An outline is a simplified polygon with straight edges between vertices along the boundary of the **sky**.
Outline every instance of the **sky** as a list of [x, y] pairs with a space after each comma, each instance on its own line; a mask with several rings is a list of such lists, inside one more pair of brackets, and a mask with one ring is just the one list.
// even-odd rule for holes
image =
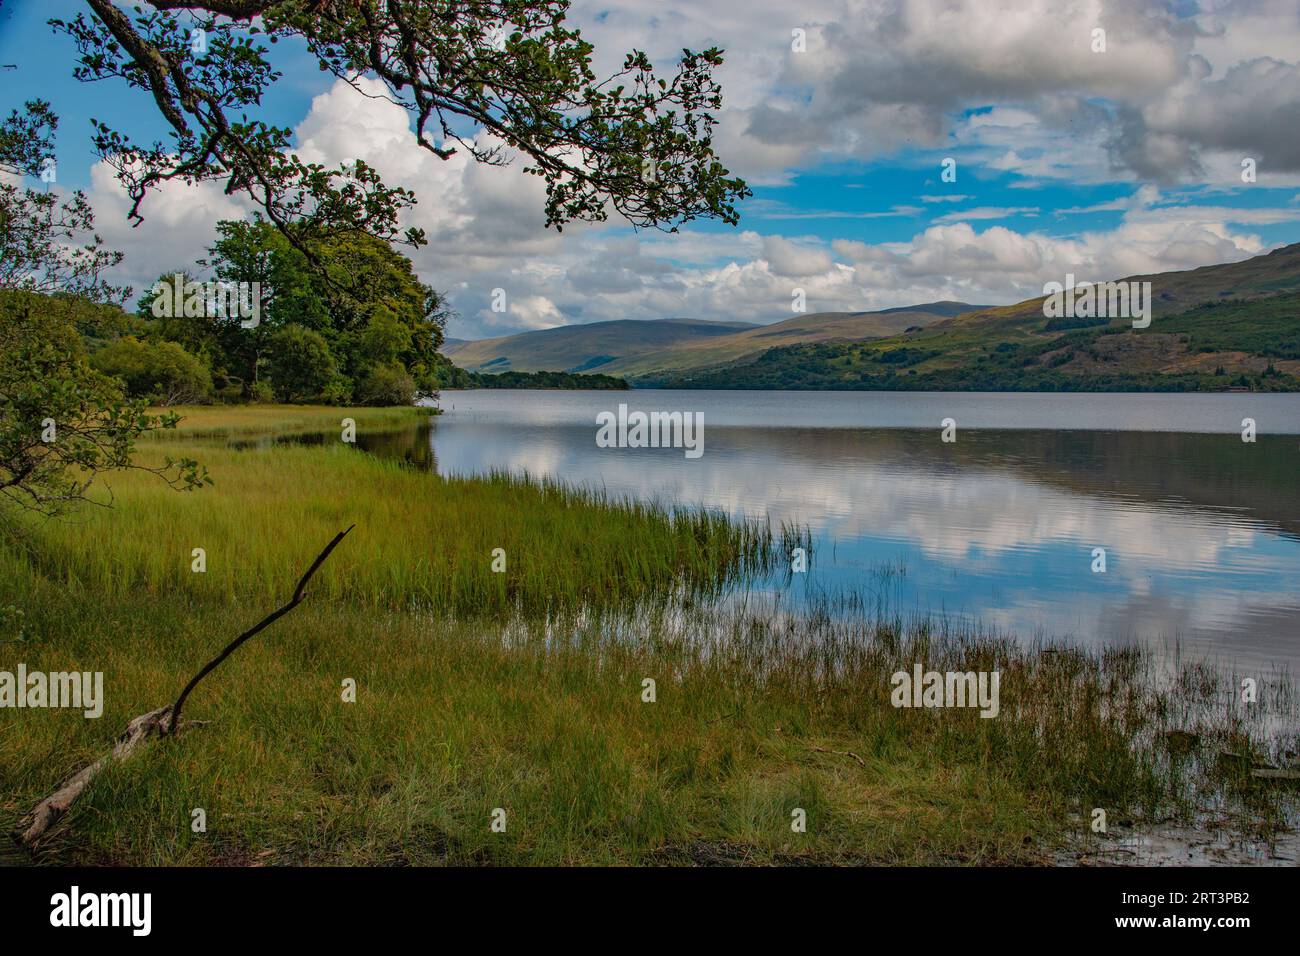
[[[592, 321], [681, 317], [766, 323], [789, 319], [799, 290], [809, 311], [867, 311], [939, 300], [1000, 305], [1039, 295], [1048, 281], [1105, 279], [1240, 260], [1300, 239], [1300, 4], [1293, 0], [752, 0], [574, 0], [569, 18], [595, 46], [598, 74], [611, 73], [629, 49], [645, 49], [662, 73], [671, 73], [682, 48], [723, 47], [723, 107], [713, 143], [723, 162], [753, 188], [737, 226], [695, 221], [673, 234], [611, 222], [545, 229], [543, 184], [520, 169], [480, 166], [462, 152], [447, 162], [415, 146], [408, 114], [394, 104], [369, 99], [318, 68], [303, 50], [279, 43], [268, 58], [285, 74], [266, 98], [264, 119], [293, 129], [300, 156], [333, 165], [361, 158], [420, 199], [406, 223], [424, 227], [430, 244], [409, 253], [422, 280], [446, 293], [454, 312], [448, 336], [479, 338]], [[73, 79], [73, 43], [46, 23], [86, 9], [75, 0], [4, 0], [0, 13], [0, 75], [0, 110], [39, 95], [60, 113], [57, 189], [85, 189], [97, 214], [97, 232], [126, 258], [112, 278], [143, 291], [158, 275], [202, 258], [219, 220], [248, 216], [248, 204], [222, 194], [220, 184], [168, 184], [145, 201], [143, 226], [129, 225], [125, 195], [89, 142], [92, 116], [148, 142], [163, 129], [150, 100], [118, 81], [84, 84]], [[505, 290], [505, 312], [491, 310], [495, 289]], [[955, 182], [943, 179], [944, 160], [955, 160]], [[1253, 160], [1254, 182], [1242, 181], [1244, 160]]]

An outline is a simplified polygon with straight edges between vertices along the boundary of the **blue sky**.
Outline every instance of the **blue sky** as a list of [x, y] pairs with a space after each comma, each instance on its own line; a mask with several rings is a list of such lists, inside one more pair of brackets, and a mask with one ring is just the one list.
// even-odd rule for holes
[[[1299, 9], [1290, 0], [1169, 4], [1136, 0], [816, 0], [793, 10], [778, 0], [740, 4], [673, 0], [579, 3], [570, 16], [597, 45], [599, 67], [615, 62], [631, 47], [645, 48], [665, 71], [675, 51], [717, 43], [727, 49], [717, 147], [724, 161], [753, 185], [739, 227], [695, 222], [676, 235], [634, 230], [619, 222], [569, 229], [561, 236], [543, 227], [540, 189], [516, 169], [477, 168], [460, 158], [446, 164], [413, 146], [402, 109], [370, 100], [318, 69], [300, 46], [278, 43], [270, 58], [285, 74], [267, 96], [263, 118], [295, 129], [302, 154], [334, 163], [362, 157], [422, 198], [412, 220], [430, 232], [431, 246], [411, 253], [424, 280], [448, 292], [457, 314], [449, 333], [471, 338], [584, 321], [675, 316], [767, 322], [788, 318], [793, 290], [804, 290], [810, 311], [876, 309], [942, 298], [1005, 303], [1032, 296], [1067, 272], [1099, 279], [1245, 258], [1300, 238]], [[88, 190], [105, 239], [128, 255], [118, 278], [141, 287], [159, 273], [201, 257], [217, 220], [249, 213], [215, 184], [169, 188], [145, 202], [145, 226], [127, 227], [121, 193], [89, 145], [91, 116], [148, 141], [164, 130], [148, 98], [116, 81], [82, 85], [72, 77], [73, 46], [45, 22], [85, 8], [73, 0], [7, 0], [0, 15], [0, 63], [18, 66], [4, 72], [0, 106], [7, 110], [36, 95], [52, 101], [60, 116], [59, 187]], [[487, 304], [496, 288], [507, 291], [507, 312], [494, 314]], [[1242, 183], [1240, 164], [1248, 156], [1258, 164], [1257, 182]], [[957, 182], [941, 181], [940, 165], [947, 156], [957, 160]], [[1092, 49], [1098, 27], [1105, 30], [1106, 50]]]

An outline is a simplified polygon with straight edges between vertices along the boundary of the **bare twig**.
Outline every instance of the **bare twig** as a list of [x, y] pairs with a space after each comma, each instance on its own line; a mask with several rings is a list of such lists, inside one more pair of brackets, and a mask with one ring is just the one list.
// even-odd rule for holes
[[202, 721], [180, 721], [181, 709], [186, 699], [200, 681], [224, 661], [241, 645], [297, 606], [306, 596], [306, 586], [332, 552], [355, 525], [336, 535], [320, 554], [299, 581], [290, 601], [239, 636], [190, 680], [175, 703], [133, 718], [116, 741], [111, 751], [64, 780], [55, 792], [41, 801], [17, 823], [12, 836], [22, 844], [31, 848], [62, 815], [66, 813], [98, 774], [112, 762], [125, 760], [144, 742], [154, 737], [174, 736], [187, 727], [203, 725]]
[[226, 659], [245, 642], [296, 607], [305, 597], [305, 589], [310, 580], [341, 541], [356, 526], [354, 525], [336, 535], [320, 554], [300, 580], [290, 601], [270, 614], [257, 624], [237, 637], [216, 657], [202, 668], [186, 686], [170, 709], [172, 727], [177, 726], [184, 702], [199, 682]]

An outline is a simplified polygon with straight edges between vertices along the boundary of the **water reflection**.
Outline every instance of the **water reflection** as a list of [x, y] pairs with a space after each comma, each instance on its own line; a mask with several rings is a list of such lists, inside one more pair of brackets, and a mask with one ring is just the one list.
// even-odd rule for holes
[[[938, 612], [1026, 636], [1044, 635], [1089, 641], [1177, 643], [1244, 663], [1300, 663], [1300, 494], [1295, 477], [1299, 456], [1295, 438], [1263, 433], [1251, 445], [1226, 427], [1221, 434], [1020, 429], [961, 430], [956, 444], [939, 442], [938, 418], [928, 429], [808, 427], [792, 423], [816, 420], [824, 395], [780, 393], [784, 404], [778, 424], [762, 427], [744, 424], [753, 413], [752, 393], [564, 393], [470, 392], [444, 395], [444, 413], [423, 440], [413, 433], [375, 450], [449, 473], [472, 474], [506, 468], [641, 497], [696, 503], [807, 523], [817, 537], [812, 572], [787, 586], [795, 600], [803, 589], [861, 588], [885, 562], [906, 569], [892, 584], [901, 611]], [[650, 408], [706, 408], [706, 454], [696, 461], [673, 449], [600, 449], [595, 446], [594, 412], [622, 400]], [[1052, 396], [1054, 413], [1063, 424], [1113, 415], [1092, 396]], [[1138, 420], [1158, 426], [1171, 415], [1189, 418], [1166, 396], [1121, 396]], [[1196, 396], [1195, 418], [1240, 422], [1243, 396]], [[959, 421], [1006, 420], [1008, 407], [984, 408], [981, 396], [945, 396]], [[1300, 396], [1260, 396], [1273, 400], [1261, 417], [1280, 432], [1299, 420]], [[893, 396], [904, 425], [919, 415], [906, 396]], [[1106, 573], [1092, 572], [1093, 548], [1106, 550]], [[672, 395], [690, 395], [691, 406], [663, 402]], [[1024, 421], [1042, 415], [1041, 405], [1025, 406]], [[846, 414], [837, 397], [835, 415]]]

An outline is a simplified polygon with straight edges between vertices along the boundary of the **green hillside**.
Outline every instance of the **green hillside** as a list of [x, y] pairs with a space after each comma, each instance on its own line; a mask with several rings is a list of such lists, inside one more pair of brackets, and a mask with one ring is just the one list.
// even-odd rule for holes
[[473, 372], [539, 371], [611, 373], [615, 371], [614, 362], [622, 356], [663, 350], [700, 339], [715, 338], [751, 328], [751, 324], [739, 322], [718, 322], [684, 319], [667, 319], [655, 321], [618, 320], [557, 327], [489, 339], [444, 344], [443, 352], [459, 367]]
[[982, 307], [956, 302], [939, 302], [875, 312], [837, 312], [802, 314], [772, 324], [719, 323], [679, 319], [605, 322], [574, 325], [473, 342], [460, 342], [444, 347], [444, 352], [457, 366], [474, 372], [495, 373], [517, 370], [590, 371], [644, 380], [694, 369], [704, 369], [756, 358], [773, 347], [810, 343], [856, 341], [894, 335], [921, 328]]
[[679, 344], [671, 348], [628, 357], [607, 367], [619, 374], [643, 381], [668, 374], [712, 367], [745, 360], [752, 361], [769, 349], [793, 345], [833, 342], [859, 341], [901, 334], [910, 329], [921, 329], [963, 313], [982, 308], [959, 302], [937, 302], [922, 305], [871, 312], [835, 312], [798, 315], [780, 322], [753, 327], [726, 335]]
[[1045, 319], [1041, 297], [1011, 306], [971, 312], [912, 332], [867, 342], [800, 345], [769, 350], [757, 359], [694, 373], [664, 376], [654, 384], [699, 388], [737, 388], [1102, 391], [1149, 390], [1300, 390], [1300, 247], [1300, 243], [1245, 261], [1181, 272], [1132, 277], [1126, 281], [1151, 281], [1153, 322], [1147, 329], [1133, 329], [1129, 320]]

